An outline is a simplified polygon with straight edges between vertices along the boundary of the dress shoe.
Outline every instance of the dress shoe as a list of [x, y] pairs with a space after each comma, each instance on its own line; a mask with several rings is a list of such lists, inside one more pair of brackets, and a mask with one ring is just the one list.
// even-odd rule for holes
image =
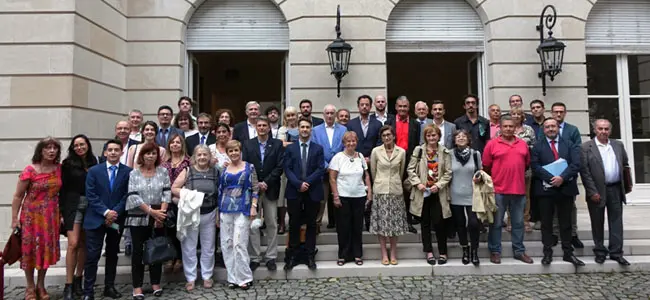
[[284, 266], [284, 270], [286, 271], [294, 269], [293, 268], [296, 264], [296, 262], [294, 258], [289, 258], [287, 262]]
[[269, 271], [276, 271], [277, 269], [276, 259], [272, 259], [266, 262], [266, 266]]
[[584, 248], [584, 244], [583, 243], [578, 237], [579, 236], [573, 236], [571, 242], [572, 246], [577, 249], [582, 249]]
[[78, 276], [80, 277], [74, 276], [73, 281], [72, 287], [73, 293], [77, 296], [83, 296], [83, 276]]
[[328, 223], [326, 227], [329, 229], [332, 229], [336, 227], [336, 225], [332, 223]]
[[85, 296], [81, 299], [84, 300], [94, 300], [94, 296]]
[[552, 247], [553, 247], [557, 246], [559, 241], [559, 237], [556, 235], [552, 235]]
[[490, 256], [490, 261], [494, 264], [501, 264], [501, 255], [498, 253], [492, 253]]
[[542, 260], [541, 261], [542, 265], [550, 265], [553, 259], [552, 256], [552, 254], [545, 254]]
[[251, 261], [249, 265], [251, 270], [252, 271], [254, 272], [260, 265], [260, 263], [258, 262]]
[[412, 218], [411, 222], [410, 223], [411, 225], [415, 225], [420, 224], [420, 220], [419, 220], [416, 218]]
[[471, 248], [470, 251], [470, 256], [471, 262], [474, 266], [478, 266], [480, 265], [480, 261], [478, 255], [478, 249], [476, 248]]
[[534, 263], [533, 259], [528, 256], [527, 254], [523, 253], [524, 254], [515, 255], [514, 258], [528, 264], [532, 264]]
[[615, 261], [618, 262], [619, 265], [624, 266], [629, 266], [630, 264], [626, 259], [621, 256], [617, 257], [611, 257], [610, 255], [610, 259]]
[[314, 256], [310, 256], [307, 263], [308, 269], [313, 271], [317, 269], [317, 264], [316, 266], [315, 258]]
[[103, 296], [115, 299], [121, 298], [122, 296], [113, 286], [109, 286], [104, 289]]
[[463, 254], [462, 255], [462, 264], [464, 265], [468, 265], [470, 262], [470, 251], [469, 246], [463, 246], [462, 249]]
[[130, 257], [132, 254], [132, 246], [130, 245], [126, 245], [125, 248], [125, 252], [124, 250], [125, 256]]
[[601, 255], [597, 255], [595, 258], [595, 262], [599, 264], [603, 264], [605, 262], [606, 258], [605, 256]]
[[408, 227], [408, 231], [412, 233], [417, 234], [417, 230], [413, 227], [414, 226], [409, 224]]
[[63, 292], [63, 299], [66, 300], [74, 300], [73, 289], [73, 285], [71, 284], [65, 284], [65, 286]]
[[572, 263], [573, 265], [577, 267], [580, 266], [585, 266], [585, 263], [578, 259], [575, 255], [571, 254], [572, 255], [565, 255], [563, 258], [564, 261]]

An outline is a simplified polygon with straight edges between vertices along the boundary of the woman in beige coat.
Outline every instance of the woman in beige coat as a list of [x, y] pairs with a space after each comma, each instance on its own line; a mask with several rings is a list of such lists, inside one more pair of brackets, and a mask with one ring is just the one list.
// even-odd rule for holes
[[442, 265], [447, 262], [447, 229], [443, 220], [451, 217], [450, 202], [448, 187], [452, 177], [451, 162], [451, 153], [439, 142], [441, 134], [440, 129], [431, 123], [424, 130], [425, 143], [415, 148], [407, 168], [408, 181], [412, 186], [410, 197], [411, 201], [410, 213], [421, 218], [423, 252], [425, 252], [427, 262], [431, 265], [435, 265], [436, 261], [433, 253], [431, 235], [431, 225], [435, 226], [436, 237], [439, 253], [438, 264]]

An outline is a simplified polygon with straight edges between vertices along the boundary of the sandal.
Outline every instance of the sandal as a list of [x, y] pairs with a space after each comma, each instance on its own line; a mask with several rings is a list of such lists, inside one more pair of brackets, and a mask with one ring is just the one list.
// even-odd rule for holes
[[45, 289], [46, 288], [39, 288], [41, 287], [37, 288], [38, 299], [41, 300], [49, 300], [50, 298], [50, 297]]
[[37, 300], [36, 293], [34, 288], [27, 288], [25, 291], [25, 300]]
[[193, 291], [195, 287], [195, 283], [193, 282], [188, 282], [185, 284], [185, 288], [187, 292], [189, 292]]
[[232, 283], [228, 283], [228, 288], [230, 289], [234, 289], [238, 287], [236, 284]]
[[438, 259], [437, 263], [440, 265], [443, 265], [447, 263], [447, 257], [441, 255]]
[[145, 298], [144, 294], [133, 294], [132, 297], [133, 300], [144, 300]]
[[278, 234], [281, 235], [285, 234], [285, 226], [280, 226], [277, 231]]
[[508, 232], [511, 232], [512, 228], [511, 224], [510, 226], [509, 224], [506, 228], [507, 233]]
[[389, 265], [389, 259], [387, 258], [383, 258], [381, 264], [384, 265]]
[[391, 259], [390, 264], [393, 265], [397, 265], [398, 263], [397, 259]]
[[343, 259], [338, 259], [337, 261], [337, 265], [339, 266], [343, 266], [345, 264], [345, 260]]
[[248, 283], [246, 283], [238, 287], [243, 290], [247, 290], [251, 288], [250, 287], [253, 285], [250, 282]]
[[156, 289], [158, 290], [154, 290], [153, 295], [156, 297], [161, 297], [163, 294], [163, 290], [161, 289]]
[[[434, 255], [433, 254], [433, 253], [428, 253], [426, 259], [427, 263], [432, 266], [436, 264], [436, 259]], [[430, 254], [430, 256], [428, 255]]]
[[208, 280], [204, 280], [203, 283], [203, 287], [206, 289], [211, 289], [213, 286], [213, 280], [209, 279]]
[[531, 228], [530, 223], [526, 222], [525, 228], [525, 232], [530, 233], [528, 232], [532, 232], [532, 226]]
[[355, 259], [355, 264], [359, 266], [362, 266], [363, 264], [364, 263], [362, 258], [355, 258], [354, 261]]

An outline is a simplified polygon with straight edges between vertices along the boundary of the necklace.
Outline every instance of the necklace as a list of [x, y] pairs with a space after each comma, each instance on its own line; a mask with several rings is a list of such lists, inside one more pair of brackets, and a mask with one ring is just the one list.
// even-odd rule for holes
[[352, 156], [347, 153], [344, 151], [343, 153], [349, 158], [350, 162], [354, 162], [354, 161], [356, 157], [356, 152], [353, 153]]

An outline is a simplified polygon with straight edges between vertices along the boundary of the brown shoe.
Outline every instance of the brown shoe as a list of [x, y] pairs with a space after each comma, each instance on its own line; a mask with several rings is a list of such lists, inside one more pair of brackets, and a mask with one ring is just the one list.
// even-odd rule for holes
[[528, 255], [524, 253], [525, 254], [515, 255], [514, 258], [528, 264], [533, 264], [533, 259], [528, 256]]
[[49, 300], [50, 298], [50, 297], [45, 289], [40, 287], [38, 289], [37, 287], [37, 291], [38, 299], [41, 300]]
[[490, 261], [494, 264], [501, 264], [501, 255], [498, 253], [491, 253], [490, 257]]

